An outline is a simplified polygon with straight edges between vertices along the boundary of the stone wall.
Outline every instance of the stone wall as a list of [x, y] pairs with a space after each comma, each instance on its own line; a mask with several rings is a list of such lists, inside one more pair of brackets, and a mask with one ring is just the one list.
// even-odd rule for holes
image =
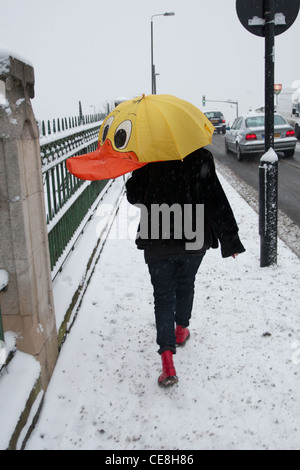
[[57, 334], [53, 299], [49, 257], [48, 238], [45, 213], [38, 128], [30, 101], [34, 96], [34, 71], [32, 66], [19, 59], [0, 52], [0, 212], [0, 268], [9, 272], [9, 283], [7, 291], [1, 294], [1, 308], [4, 331], [12, 331], [18, 335], [17, 348], [21, 351], [34, 356], [39, 360], [42, 370], [42, 385], [45, 390], [52, 374], [58, 355]]

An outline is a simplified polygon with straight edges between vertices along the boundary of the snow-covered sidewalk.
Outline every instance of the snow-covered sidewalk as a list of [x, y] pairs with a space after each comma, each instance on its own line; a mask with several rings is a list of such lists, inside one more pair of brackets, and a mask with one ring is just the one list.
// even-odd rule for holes
[[[259, 254], [258, 216], [227, 182], [220, 177], [239, 224], [241, 239], [248, 251], [236, 259], [222, 259], [219, 250], [209, 250], [198, 273], [190, 341], [174, 356], [179, 384], [169, 389], [160, 389], [156, 383], [161, 367], [160, 358], [156, 351], [152, 291], [148, 272], [141, 253], [136, 249], [132, 235], [135, 231], [138, 218], [134, 208], [130, 207], [124, 198], [110, 238], [105, 246], [83, 300], [77, 319], [63, 347], [51, 382], [45, 397], [45, 403], [37, 425], [25, 449], [179, 450], [214, 449], [300, 449], [300, 314], [299, 303], [300, 261], [283, 243], [279, 242], [278, 266], [260, 269]], [[68, 273], [63, 271], [61, 277], [66, 277]], [[129, 225], [131, 237], [126, 233]], [[95, 243], [87, 238], [85, 243]]]

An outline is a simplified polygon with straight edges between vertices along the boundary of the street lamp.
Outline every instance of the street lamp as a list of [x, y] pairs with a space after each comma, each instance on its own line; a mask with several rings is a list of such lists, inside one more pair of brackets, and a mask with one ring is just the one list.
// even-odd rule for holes
[[164, 12], [166, 13], [152, 15], [151, 20], [151, 79], [152, 87], [151, 85], [152, 90], [152, 94], [156, 94], [156, 79], [155, 66], [153, 62], [153, 18], [157, 16], [173, 16], [176, 14], [173, 12]]

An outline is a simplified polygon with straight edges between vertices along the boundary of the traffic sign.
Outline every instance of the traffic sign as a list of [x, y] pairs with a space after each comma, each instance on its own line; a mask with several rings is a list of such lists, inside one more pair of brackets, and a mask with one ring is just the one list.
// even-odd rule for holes
[[[264, 4], [266, 0], [236, 0], [236, 8], [239, 19], [244, 27], [253, 34], [257, 36], [265, 37], [265, 17], [264, 13], [265, 9]], [[300, 5], [300, 0], [274, 0], [275, 14], [274, 20], [275, 22], [275, 28], [274, 32], [275, 36], [279, 35], [283, 33], [292, 26], [298, 16]]]

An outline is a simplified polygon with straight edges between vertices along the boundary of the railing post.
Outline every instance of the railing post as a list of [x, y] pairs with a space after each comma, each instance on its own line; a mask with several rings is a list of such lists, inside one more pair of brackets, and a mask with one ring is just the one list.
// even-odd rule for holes
[[39, 137], [38, 130], [30, 99], [34, 97], [34, 72], [33, 67], [7, 53], [0, 51], [0, 81], [3, 89], [0, 104], [0, 268], [8, 272], [10, 281], [7, 291], [1, 293], [1, 306], [4, 331], [12, 331], [17, 333], [17, 348], [26, 353], [35, 356], [41, 364], [42, 383], [44, 388], [48, 385], [58, 354], [57, 332], [53, 298], [43, 189]]

